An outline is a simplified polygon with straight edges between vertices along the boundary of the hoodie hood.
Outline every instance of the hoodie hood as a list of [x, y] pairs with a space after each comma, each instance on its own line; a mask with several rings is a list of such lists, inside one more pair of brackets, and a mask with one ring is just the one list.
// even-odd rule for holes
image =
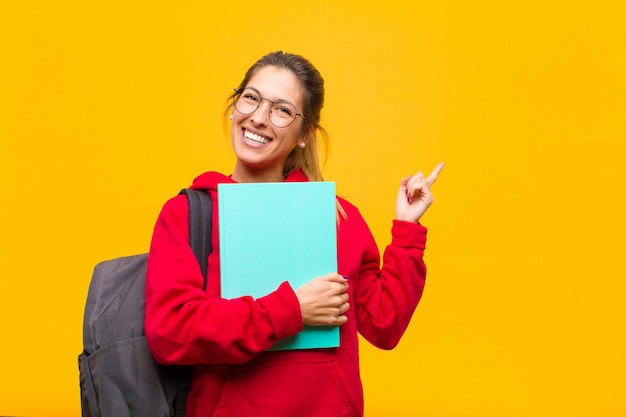
[[[221, 173], [213, 171], [209, 171], [200, 175], [194, 179], [190, 188], [197, 190], [210, 190], [217, 191], [217, 184], [222, 183], [237, 183], [232, 179], [232, 175], [225, 175]], [[285, 182], [308, 182], [308, 179], [301, 169], [297, 168], [289, 173], [285, 179]]]

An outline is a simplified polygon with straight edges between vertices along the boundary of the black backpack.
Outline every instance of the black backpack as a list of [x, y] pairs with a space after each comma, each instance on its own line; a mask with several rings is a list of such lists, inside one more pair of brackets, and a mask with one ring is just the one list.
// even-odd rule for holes
[[[147, 253], [102, 262], [96, 266], [90, 284], [84, 313], [83, 332], [83, 351], [78, 357], [80, 377], [82, 417], [181, 417], [185, 415], [187, 395], [191, 385], [192, 366], [165, 366], [155, 363], [146, 341], [144, 330], [145, 281]], [[205, 279], [204, 284], [206, 288], [208, 256], [211, 251], [211, 222], [212, 204], [208, 192], [185, 189], [180, 192], [186, 194], [189, 202], [189, 228], [190, 244], [199, 262]]]

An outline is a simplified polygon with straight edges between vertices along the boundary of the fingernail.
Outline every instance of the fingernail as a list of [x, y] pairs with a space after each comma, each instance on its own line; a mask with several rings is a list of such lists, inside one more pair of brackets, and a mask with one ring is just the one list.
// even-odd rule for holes
[[349, 277], [347, 276], [343, 276], [344, 280], [348, 280]]

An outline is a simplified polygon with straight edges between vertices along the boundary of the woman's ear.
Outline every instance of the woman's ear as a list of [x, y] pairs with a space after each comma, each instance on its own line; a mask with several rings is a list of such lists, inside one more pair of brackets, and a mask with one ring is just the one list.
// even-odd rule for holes
[[317, 127], [313, 126], [310, 126], [307, 130], [306, 132], [298, 142], [298, 145], [303, 148], [309, 144], [311, 140], [315, 137], [315, 135], [317, 132]]

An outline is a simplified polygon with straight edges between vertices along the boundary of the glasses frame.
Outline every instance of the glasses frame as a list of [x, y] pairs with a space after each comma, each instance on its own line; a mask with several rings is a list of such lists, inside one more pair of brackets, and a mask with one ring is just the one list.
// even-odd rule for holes
[[[262, 97], [257, 93], [259, 100], [256, 108], [250, 112], [246, 113], [243, 112], [237, 108], [237, 103], [241, 96], [241, 95], [245, 89], [234, 89], [235, 93], [234, 108], [241, 114], [246, 115], [253, 114], [260, 107], [263, 100], [268, 101], [271, 105], [268, 110], [268, 118], [273, 125], [278, 128], [286, 128], [292, 125], [298, 115], [304, 119], [307, 117], [296, 111], [296, 112], [291, 121], [287, 125], [283, 126], [279, 126], [274, 123], [271, 116], [272, 112], [272, 108], [276, 103], [280, 103], [282, 101], [273, 101], [267, 98]], [[256, 90], [254, 89], [251, 88], [251, 90]]]

